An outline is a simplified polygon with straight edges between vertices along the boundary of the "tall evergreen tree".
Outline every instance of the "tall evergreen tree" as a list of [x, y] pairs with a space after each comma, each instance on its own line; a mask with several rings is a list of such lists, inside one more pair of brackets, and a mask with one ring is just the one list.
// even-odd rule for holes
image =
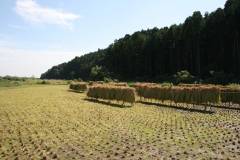
[[[181, 24], [162, 28], [160, 29], [156, 28], [140, 31], [117, 40], [105, 49], [101, 49], [95, 52], [79, 57], [74, 58], [72, 61], [55, 66], [42, 75], [41, 78], [68, 79], [77, 78], [81, 78], [85, 80], [91, 79], [90, 75], [93, 67], [102, 66], [109, 76], [123, 80], [132, 80], [136, 81], [141, 80], [148, 81], [161, 80], [185, 69], [198, 78], [207, 79], [213, 75], [212, 73], [219, 73], [223, 76], [233, 75], [234, 79], [238, 80], [240, 72], [240, 0], [228, 0], [225, 5], [224, 9], [219, 8], [215, 11], [211, 13], [207, 13], [203, 16], [199, 11], [196, 11]], [[225, 78], [229, 81], [232, 79]]]

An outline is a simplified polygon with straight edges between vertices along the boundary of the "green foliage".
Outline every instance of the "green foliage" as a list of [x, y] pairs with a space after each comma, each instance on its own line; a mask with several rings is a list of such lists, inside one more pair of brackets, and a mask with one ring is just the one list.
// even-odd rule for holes
[[18, 77], [7, 76], [5, 77], [0, 78], [0, 87], [14, 87], [26, 85], [36, 85], [36, 84], [40, 85], [44, 85], [48, 84], [53, 85], [67, 85], [69, 82], [65, 80], [41, 80], [36, 78]]
[[104, 77], [104, 82], [107, 83], [112, 82], [114, 81], [110, 78], [106, 77]]
[[177, 72], [178, 73], [174, 75], [174, 77], [176, 81], [177, 84], [182, 83], [193, 83], [195, 79], [195, 77], [188, 72], [189, 71], [184, 70], [183, 71]]
[[[81, 77], [85, 80], [103, 80], [104, 77], [116, 78], [122, 81], [168, 81], [175, 82], [170, 76], [182, 70], [186, 70], [199, 79], [203, 79], [207, 82], [216, 83], [220, 83], [239, 82], [240, 68], [240, 57], [239, 59], [240, 48], [239, 44], [240, 38], [240, 4], [239, 0], [228, 0], [223, 9], [219, 8], [211, 13], [207, 13], [203, 16], [199, 11], [195, 12], [185, 20], [182, 24], [165, 27], [160, 29], [156, 28], [139, 31], [131, 35], [127, 35], [115, 41], [105, 49], [102, 49], [92, 53], [87, 54], [83, 56], [74, 58], [72, 61], [55, 66], [42, 75], [41, 78], [53, 79], [73, 79]], [[193, 77], [187, 73], [180, 73], [180, 75], [177, 74], [177, 82], [192, 83]], [[212, 70], [232, 76], [214, 75], [208, 74]], [[107, 77], [105, 73], [110, 73]]]
[[216, 84], [220, 83], [221, 84], [228, 84], [229, 80], [229, 79], [233, 79], [234, 77], [234, 75], [232, 74], [226, 74], [226, 73], [222, 71], [218, 72], [214, 71], [210, 71], [210, 74], [209, 78], [204, 81], [207, 83], [211, 83]]
[[[91, 69], [90, 76], [91, 80], [98, 81], [104, 80], [105, 79], [107, 80], [107, 77], [108, 75], [105, 69], [101, 66], [95, 65], [97, 66], [92, 67]], [[110, 79], [110, 78], [108, 79], [109, 81]]]
[[38, 80], [34, 83], [36, 84], [49, 85], [66, 85], [70, 83], [69, 81], [63, 80]]
[[45, 80], [44, 79], [41, 83], [40, 81], [40, 84], [50, 84], [50, 82]]
[[73, 80], [76, 82], [82, 82], [84, 81], [80, 78], [76, 79]]
[[38, 81], [38, 79], [34, 79], [25, 77], [7, 76], [3, 76], [5, 77], [0, 77], [0, 87], [13, 87], [29, 84], [36, 84]]
[[3, 80], [16, 81], [25, 81], [30, 78], [22, 77], [10, 76], [8, 75], [0, 78]]

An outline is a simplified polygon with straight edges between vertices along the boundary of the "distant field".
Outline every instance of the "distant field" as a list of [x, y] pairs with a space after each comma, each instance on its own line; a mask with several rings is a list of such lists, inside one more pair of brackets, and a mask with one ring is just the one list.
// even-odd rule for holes
[[112, 105], [87, 101], [85, 93], [77, 93], [68, 91], [68, 86], [64, 85], [42, 85], [40, 86], [31, 86], [0, 90], [0, 159], [100, 159], [196, 159], [208, 159], [212, 158], [221, 159], [240, 159], [240, 111], [236, 110], [231, 110], [215, 109], [215, 114], [207, 114], [195, 112], [191, 112], [158, 106], [137, 103], [132, 107], [122, 108]]
[[26, 85], [24, 86], [28, 85], [45, 84], [60, 85], [64, 85], [68, 84], [68, 81], [64, 80], [45, 80], [37, 79], [33, 79], [27, 78], [29, 79], [14, 80], [0, 79], [0, 89], [3, 89], [5, 87], [14, 87], [21, 86]]

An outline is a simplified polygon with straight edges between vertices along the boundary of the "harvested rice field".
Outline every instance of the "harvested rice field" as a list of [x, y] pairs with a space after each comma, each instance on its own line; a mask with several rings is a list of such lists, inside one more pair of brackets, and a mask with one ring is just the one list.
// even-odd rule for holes
[[86, 100], [86, 93], [77, 93], [69, 91], [68, 86], [49, 85], [45, 86], [32, 86], [26, 87], [6, 88], [0, 90], [0, 160], [17, 159], [79, 159], [83, 160], [98, 159], [125, 159], [138, 160], [142, 159], [146, 160], [169, 159], [240, 159], [240, 111], [215, 108], [213, 114], [193, 112], [151, 104], [136, 103], [133, 107], [120, 107], [116, 105], [103, 102], [97, 102]]

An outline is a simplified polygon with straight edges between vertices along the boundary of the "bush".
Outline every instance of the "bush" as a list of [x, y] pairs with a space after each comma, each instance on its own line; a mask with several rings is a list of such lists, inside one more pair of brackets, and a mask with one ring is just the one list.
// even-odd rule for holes
[[90, 76], [91, 80], [97, 81], [101, 81], [104, 80], [105, 77], [109, 77], [109, 73], [108, 73], [107, 69], [101, 66], [95, 65], [97, 66], [92, 67], [90, 72]]
[[27, 78], [23, 77], [9, 76], [8, 75], [1, 78], [7, 80], [12, 81], [26, 81]]
[[120, 81], [117, 79], [113, 79], [113, 82], [118, 83]]
[[232, 74], [228, 74], [222, 71], [211, 71], [210, 70], [209, 75], [210, 73], [209, 78], [208, 77], [205, 81], [205, 83], [220, 84], [226, 84], [232, 81], [233, 81], [234, 77], [234, 75]]
[[79, 82], [81, 83], [71, 83], [69, 87], [71, 89], [77, 91], [82, 91], [82, 92], [87, 90], [87, 83], [83, 82]]
[[40, 83], [43, 84], [50, 84], [50, 82], [45, 80], [44, 80]]
[[11, 83], [15, 86], [20, 86], [22, 84], [18, 81], [15, 81]]
[[111, 100], [121, 101], [133, 104], [135, 101], [135, 89], [130, 87], [120, 87], [108, 85], [97, 85], [89, 88], [87, 95], [89, 97], [98, 99]]
[[193, 83], [195, 81], [195, 77], [188, 72], [189, 71], [184, 70], [183, 71], [177, 72], [174, 76], [175, 82], [176, 84], [183, 83]]
[[112, 82], [114, 81], [110, 78], [106, 77], [104, 77], [104, 82], [107, 83]]

